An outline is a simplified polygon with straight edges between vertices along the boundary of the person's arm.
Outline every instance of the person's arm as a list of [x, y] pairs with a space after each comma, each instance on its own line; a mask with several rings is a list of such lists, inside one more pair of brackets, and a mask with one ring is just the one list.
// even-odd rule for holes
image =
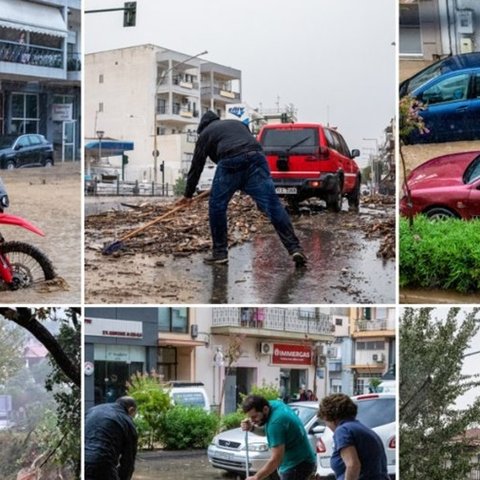
[[283, 459], [285, 452], [285, 445], [283, 444], [272, 448], [271, 451], [271, 456], [268, 462], [254, 475], [246, 478], [245, 480], [263, 480], [277, 470], [281, 463]]
[[207, 156], [206, 147], [206, 140], [201, 136], [199, 136], [196, 144], [192, 161], [187, 177], [187, 181], [185, 190], [184, 197], [188, 199], [192, 197], [194, 193], [202, 172], [204, 168]]
[[118, 469], [119, 479], [122, 480], [131, 480], [134, 471], [136, 454], [137, 450], [137, 444], [138, 436], [135, 430], [132, 429], [129, 433], [127, 441], [125, 443], [123, 451], [120, 460], [120, 464]]
[[360, 473], [361, 469], [361, 465], [356, 448], [352, 445], [350, 445], [341, 449], [340, 454], [343, 461], [346, 467], [345, 475], [344, 480], [358, 480]]
[[241, 421], [241, 427], [242, 431], [246, 431], [247, 430], [250, 432], [260, 436], [266, 436], [266, 433], [264, 428], [255, 426], [251, 421], [250, 419], [245, 419]]

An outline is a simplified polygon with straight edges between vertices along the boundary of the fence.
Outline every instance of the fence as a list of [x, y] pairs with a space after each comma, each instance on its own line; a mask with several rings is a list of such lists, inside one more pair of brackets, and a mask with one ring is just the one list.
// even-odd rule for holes
[[63, 51], [59, 49], [55, 49], [22, 44], [6, 41], [0, 41], [0, 61], [26, 64], [38, 66], [57, 68], [63, 68]]
[[86, 180], [84, 191], [87, 196], [143, 196], [147, 197], [152, 196], [174, 196], [173, 186], [167, 183], [163, 184], [159, 184], [154, 182], [139, 182], [138, 180], [134, 182], [130, 182], [118, 180], [111, 182], [102, 182], [96, 179], [91, 180]]

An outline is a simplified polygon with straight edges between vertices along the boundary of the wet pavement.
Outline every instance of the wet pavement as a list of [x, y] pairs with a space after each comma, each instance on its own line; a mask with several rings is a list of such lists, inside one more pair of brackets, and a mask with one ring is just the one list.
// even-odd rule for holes
[[309, 261], [307, 268], [296, 268], [273, 230], [255, 235], [252, 241], [230, 248], [228, 265], [210, 266], [203, 263], [204, 254], [198, 253], [183, 257], [168, 255], [153, 255], [127, 252], [118, 257], [106, 257], [92, 249], [87, 249], [85, 277], [87, 303], [120, 303], [261, 304], [380, 303], [387, 304], [395, 303], [395, 260], [383, 260], [377, 256], [381, 238], [369, 238], [362, 226], [393, 215], [393, 207], [372, 208], [362, 208], [360, 214], [343, 211], [338, 214], [321, 211], [311, 215], [296, 216], [294, 223], [295, 228]]
[[133, 480], [156, 480], [160, 479], [165, 480], [201, 479], [210, 480], [236, 480], [236, 475], [211, 467], [206, 454], [206, 450], [191, 450], [187, 451], [180, 451], [166, 452], [162, 451], [152, 452], [140, 452], [137, 457]]

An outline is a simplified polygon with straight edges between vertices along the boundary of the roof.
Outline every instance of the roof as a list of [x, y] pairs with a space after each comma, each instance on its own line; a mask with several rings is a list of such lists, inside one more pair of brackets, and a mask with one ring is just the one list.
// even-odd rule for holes
[[134, 142], [132, 141], [109, 139], [105, 139], [100, 142], [99, 140], [92, 140], [85, 144], [85, 149], [90, 155], [94, 156], [98, 156], [101, 150], [101, 156], [105, 157], [123, 155], [124, 152], [134, 150]]

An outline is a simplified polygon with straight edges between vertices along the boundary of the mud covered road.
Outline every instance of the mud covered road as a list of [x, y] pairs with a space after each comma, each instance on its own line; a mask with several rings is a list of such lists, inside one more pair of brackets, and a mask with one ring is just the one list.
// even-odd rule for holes
[[[166, 207], [154, 207], [145, 201], [137, 208], [132, 208], [132, 200], [119, 200], [130, 205], [122, 211], [112, 211], [86, 216], [85, 239], [85, 303], [232, 304], [244, 304], [395, 303], [394, 220], [394, 204], [371, 200], [361, 205], [360, 214], [349, 212], [345, 201], [343, 211], [338, 214], [327, 212], [318, 204], [308, 206], [298, 215], [292, 215], [294, 226], [309, 259], [308, 269], [296, 269], [270, 225], [252, 205], [239, 200], [230, 219], [229, 237], [231, 245], [228, 266], [208, 266], [201, 261], [210, 249], [206, 201], [187, 212], [183, 212], [169, 222], [160, 224], [125, 243], [125, 248], [112, 256], [104, 256], [101, 252], [102, 247], [162, 213]], [[88, 211], [100, 211], [95, 199], [89, 198]], [[386, 259], [376, 255], [384, 251]]]
[[32, 168], [9, 171], [1, 171], [0, 175], [7, 190], [10, 200], [10, 206], [5, 212], [23, 217], [44, 231], [45, 238], [18, 227], [1, 225], [1, 232], [7, 241], [15, 240], [32, 244], [44, 252], [52, 262], [58, 276], [55, 280], [37, 285], [33, 288], [15, 291], [0, 291], [0, 302], [6, 304], [37, 304], [48, 305], [81, 303], [81, 251], [82, 247], [81, 232], [81, 208], [82, 190], [80, 164], [67, 162], [50, 168]]

